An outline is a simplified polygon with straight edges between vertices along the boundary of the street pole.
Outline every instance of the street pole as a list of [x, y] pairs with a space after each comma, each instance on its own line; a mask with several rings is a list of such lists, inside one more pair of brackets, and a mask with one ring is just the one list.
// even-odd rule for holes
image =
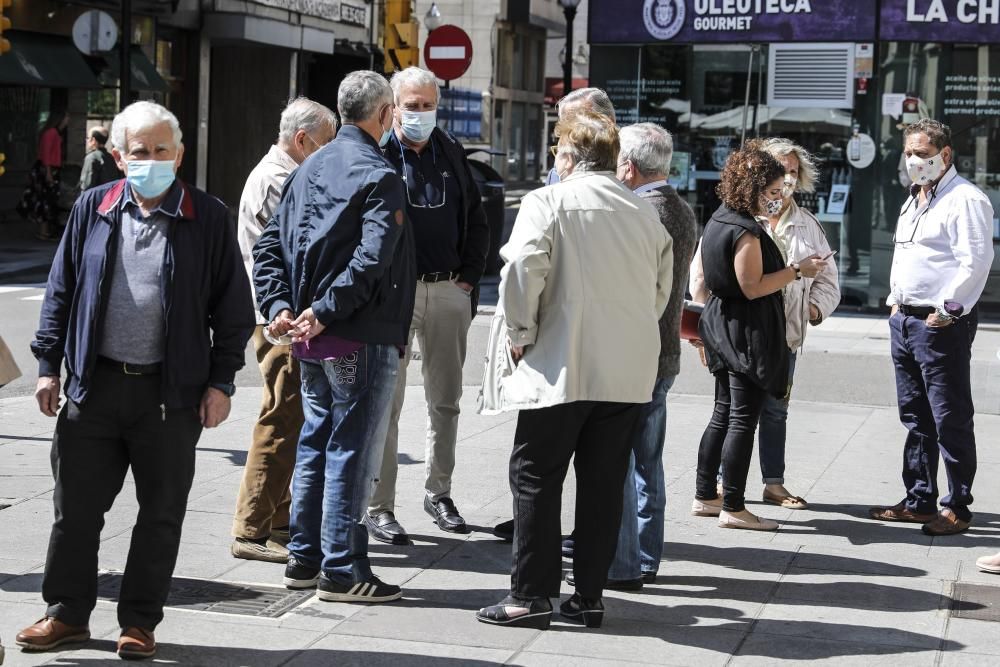
[[566, 23], [566, 38], [565, 55], [563, 65], [563, 98], [572, 91], [573, 38], [573, 23], [578, 9], [574, 6], [564, 6], [564, 12]]
[[120, 70], [119, 74], [120, 86], [119, 108], [124, 109], [131, 101], [131, 58], [130, 54], [131, 40], [131, 0], [121, 0], [121, 27], [119, 43], [119, 50]]

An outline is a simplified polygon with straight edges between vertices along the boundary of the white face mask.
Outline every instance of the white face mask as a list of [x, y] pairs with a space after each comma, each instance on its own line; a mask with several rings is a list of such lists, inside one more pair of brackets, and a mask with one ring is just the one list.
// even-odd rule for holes
[[784, 184], [782, 191], [782, 196], [787, 199], [794, 194], [797, 184], [797, 177], [790, 175], [785, 175]]
[[944, 170], [944, 157], [940, 154], [924, 159], [914, 155], [906, 158], [907, 173], [914, 184], [923, 186], [932, 183], [938, 179]]
[[765, 212], [768, 217], [773, 217], [779, 215], [784, 204], [784, 199], [774, 199], [776, 200], [765, 199]]

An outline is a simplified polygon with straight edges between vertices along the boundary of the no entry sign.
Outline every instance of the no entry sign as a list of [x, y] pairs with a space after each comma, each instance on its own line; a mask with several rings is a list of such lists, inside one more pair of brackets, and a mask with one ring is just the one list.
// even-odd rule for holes
[[471, 63], [473, 52], [471, 39], [465, 31], [455, 25], [442, 25], [430, 33], [425, 42], [424, 51], [424, 61], [427, 67], [441, 80], [450, 81], [458, 78], [464, 74]]

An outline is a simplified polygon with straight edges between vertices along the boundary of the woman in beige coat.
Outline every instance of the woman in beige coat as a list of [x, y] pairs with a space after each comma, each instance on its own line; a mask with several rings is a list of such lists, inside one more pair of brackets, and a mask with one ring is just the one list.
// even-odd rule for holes
[[[782, 291], [786, 323], [786, 342], [790, 351], [788, 382], [788, 390], [783, 398], [768, 397], [760, 417], [758, 434], [760, 462], [764, 486], [763, 501], [789, 509], [806, 509], [808, 505], [804, 499], [789, 492], [784, 486], [786, 428], [788, 409], [797, 352], [803, 345], [808, 327], [818, 325], [835, 311], [841, 299], [837, 267], [821, 224], [811, 212], [798, 206], [794, 199], [794, 192], [813, 192], [817, 174], [814, 159], [805, 149], [786, 139], [772, 138], [748, 143], [748, 147], [764, 150], [777, 159], [785, 168], [784, 202], [779, 214], [767, 218], [771, 237], [779, 247], [786, 264], [816, 255], [826, 260], [826, 267], [814, 278], [804, 277], [787, 285]], [[704, 284], [700, 248], [693, 259], [689, 289], [694, 300], [703, 303], [707, 301], [708, 294]]]
[[560, 606], [562, 616], [598, 628], [603, 617], [602, 593], [614, 552], [621, 519], [622, 493], [630, 452], [630, 435], [642, 405], [651, 400], [660, 346], [658, 321], [666, 306], [672, 281], [672, 241], [651, 205], [619, 182], [614, 175], [619, 146], [617, 129], [608, 117], [585, 111], [558, 124], [556, 165], [561, 181], [524, 197], [510, 240], [499, 252], [505, 261], [484, 384], [482, 411], [520, 410], [509, 468], [515, 519], [510, 596], [478, 612], [477, 619], [485, 623], [547, 629], [553, 609], [548, 598], [558, 594], [561, 580], [560, 513], [562, 485], [572, 458], [577, 479], [574, 569], [576, 593]]

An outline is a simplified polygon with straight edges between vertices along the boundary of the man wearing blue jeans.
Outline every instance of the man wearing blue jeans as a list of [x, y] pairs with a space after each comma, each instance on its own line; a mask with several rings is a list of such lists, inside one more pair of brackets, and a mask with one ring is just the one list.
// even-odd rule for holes
[[415, 262], [412, 232], [405, 216], [403, 183], [380, 149], [390, 137], [394, 100], [387, 80], [373, 71], [349, 73], [338, 90], [338, 110], [344, 125], [334, 141], [308, 157], [287, 180], [278, 208], [254, 249], [254, 278], [260, 309], [271, 322], [267, 330], [278, 342], [290, 342], [301, 365], [304, 424], [299, 438], [292, 488], [289, 558], [283, 583], [290, 588], [317, 588], [320, 600], [352, 602], [384, 602], [401, 598], [401, 588], [379, 581], [370, 568], [367, 531], [361, 523], [380, 467], [401, 351], [405, 347], [414, 305]]
[[660, 321], [661, 348], [658, 373], [651, 401], [642, 407], [637, 427], [632, 437], [632, 456], [624, 487], [624, 504], [616, 554], [608, 574], [607, 589], [635, 590], [655, 581], [663, 550], [665, 493], [662, 457], [666, 431], [667, 408], [666, 399], [679, 371], [680, 355], [680, 319], [690, 264], [698, 237], [694, 213], [666, 181], [673, 150], [672, 137], [666, 130], [650, 122], [624, 127], [620, 134], [621, 147], [616, 175], [623, 183], [652, 204], [673, 240], [673, 281], [669, 301]]

